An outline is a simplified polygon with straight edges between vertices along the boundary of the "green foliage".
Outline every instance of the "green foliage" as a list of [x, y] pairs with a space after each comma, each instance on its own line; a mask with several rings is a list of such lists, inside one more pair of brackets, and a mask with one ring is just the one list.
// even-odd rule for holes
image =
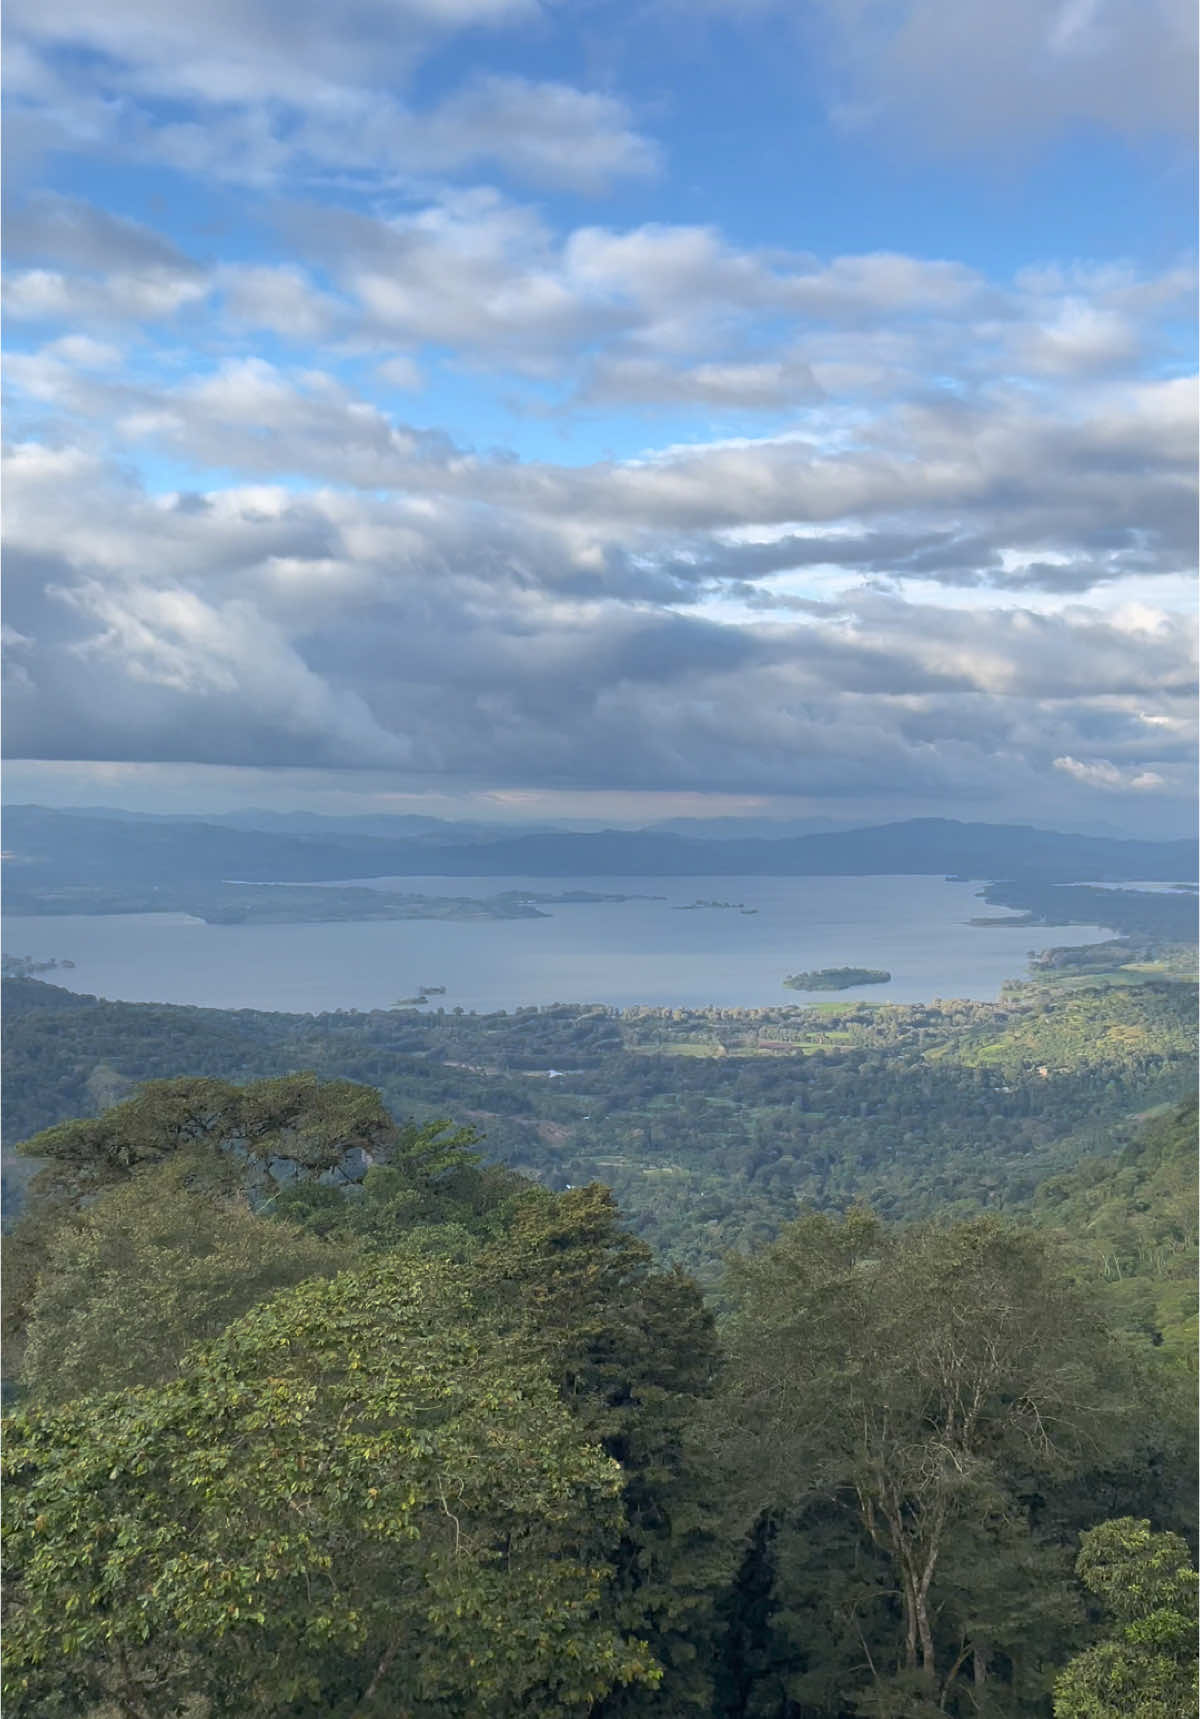
[[21, 1145], [23, 1153], [47, 1161], [30, 1189], [34, 1199], [72, 1205], [148, 1166], [184, 1150], [221, 1150], [264, 1169], [272, 1158], [281, 1158], [312, 1172], [330, 1171], [347, 1152], [358, 1150], [370, 1155], [388, 1148], [397, 1131], [376, 1090], [342, 1079], [321, 1082], [314, 1073], [299, 1073], [239, 1087], [218, 1079], [188, 1078], [147, 1082], [131, 1097], [96, 1117], [65, 1122], [42, 1132]]
[[1054, 1683], [1055, 1719], [1193, 1719], [1198, 1699], [1196, 1660], [1197, 1614], [1197, 1577], [1186, 1542], [1175, 1533], [1152, 1533], [1149, 1521], [1124, 1518], [1106, 1522], [1082, 1536], [1076, 1570], [1085, 1587], [1101, 1601], [1117, 1629], [1073, 1660]]
[[[728, 1332], [729, 1359], [712, 1435], [733, 1457], [739, 1511], [747, 1524], [769, 1516], [782, 1530], [774, 1554], [793, 1643], [791, 1698], [894, 1714], [952, 1710], [965, 1693], [977, 1695], [998, 1656], [1013, 1665], [1037, 1642], [1047, 1661], [1071, 1624], [1061, 1605], [1052, 1638], [1044, 1636], [1066, 1573], [1063, 1558], [1034, 1531], [1027, 1500], [1101, 1464], [1125, 1460], [1132, 1445], [1131, 1390], [1121, 1349], [1103, 1329], [1094, 1298], [1080, 1288], [1045, 1238], [993, 1220], [888, 1233], [868, 1214], [853, 1211], [841, 1224], [815, 1215], [791, 1226], [771, 1248], [736, 1266], [731, 1277], [736, 1306]], [[1045, 1676], [1008, 1671], [1008, 1696], [1037, 1701], [1045, 1691]]]
[[534, 1192], [516, 1205], [506, 1236], [477, 1257], [481, 1305], [508, 1307], [523, 1352], [539, 1357], [585, 1435], [621, 1464], [623, 1529], [613, 1555], [618, 1612], [624, 1626], [646, 1636], [664, 1674], [656, 1698], [640, 1688], [613, 1692], [596, 1711], [606, 1719], [632, 1711], [678, 1715], [708, 1711], [711, 1691], [702, 1649], [711, 1632], [711, 1606], [729, 1554], [716, 1538], [712, 1499], [716, 1478], [687, 1437], [698, 1406], [711, 1392], [718, 1359], [713, 1320], [695, 1284], [678, 1271], [654, 1271], [649, 1249], [623, 1228], [610, 1190], [594, 1185], [552, 1196]]
[[21, 1378], [22, 1390], [41, 1403], [59, 1403], [83, 1394], [157, 1382], [173, 1375], [195, 1342], [213, 1336], [259, 1301], [308, 1278], [333, 1275], [345, 1261], [347, 1252], [255, 1215], [233, 1183], [233, 1165], [215, 1188], [212, 1161], [186, 1154], [144, 1170], [106, 1194], [53, 1234], [30, 1306]]
[[[60, 1230], [101, 1197], [162, 1166], [186, 1160], [186, 1170], [146, 1186], [151, 1198], [201, 1188], [261, 1204], [277, 1189], [275, 1175], [344, 1177], [345, 1162], [357, 1173], [401, 1138], [377, 1092], [344, 1080], [323, 1082], [309, 1072], [238, 1087], [226, 1081], [192, 1077], [149, 1082], [103, 1114], [58, 1124], [25, 1143], [23, 1150], [42, 1165], [30, 1184], [27, 1210], [3, 1249], [6, 1366], [11, 1374], [20, 1364], [28, 1322]], [[202, 1257], [207, 1246], [199, 1233], [189, 1242], [184, 1239], [190, 1221], [201, 1222], [200, 1208], [175, 1205], [157, 1242], [151, 1218], [135, 1238], [128, 1227], [142, 1195], [113, 1208], [113, 1231], [102, 1245], [94, 1225], [77, 1247], [70, 1266], [73, 1281], [93, 1270], [103, 1277], [102, 1257], [118, 1262], [123, 1248], [162, 1246], [172, 1250], [171, 1266], [179, 1264], [181, 1251]], [[182, 1301], [161, 1327], [147, 1320], [145, 1357], [152, 1370], [183, 1336], [187, 1316]], [[69, 1358], [60, 1384], [52, 1384], [55, 1337], [40, 1341], [39, 1362], [47, 1388], [56, 1391], [80, 1373]], [[92, 1336], [83, 1336], [84, 1311], [63, 1353], [85, 1355], [104, 1327], [99, 1316], [91, 1322]], [[113, 1328], [131, 1330], [139, 1317], [135, 1298]], [[214, 1261], [214, 1319], [223, 1267]], [[120, 1273], [114, 1262], [101, 1299], [116, 1286]], [[134, 1343], [128, 1355], [136, 1377], [142, 1346]], [[296, 1282], [299, 1272], [280, 1275], [278, 1283]], [[265, 1258], [279, 1250], [267, 1236]], [[88, 1246], [95, 1246], [90, 1265], [85, 1264]], [[128, 1382], [120, 1370], [113, 1383]], [[211, 1321], [197, 1330], [219, 1329]]]
[[[761, 1024], [706, 1018], [711, 1058], [648, 1054], [641, 1035], [699, 1032], [700, 1015], [569, 1010], [399, 1025], [392, 1016], [295, 1021], [272, 1054], [425, 1082], [476, 1082], [507, 1151], [556, 1182], [574, 1180], [583, 1128], [629, 1149], [612, 1173], [642, 1190], [644, 1227], [709, 1262], [732, 1235], [750, 1246], [719, 1290], [720, 1330], [693, 1279], [661, 1265], [597, 1180], [555, 1191], [480, 1158], [475, 1130], [427, 1116], [393, 1124], [383, 1095], [343, 1079], [167, 1080], [31, 1143], [45, 1166], [4, 1254], [23, 1395], [7, 1436], [8, 1699], [19, 1719], [445, 1719], [542, 1714], [608, 1719], [1044, 1719], [1057, 1673], [1061, 1719], [1179, 1719], [1180, 1543], [1141, 1521], [1188, 1525], [1192, 1404], [1179, 1363], [1194, 1242], [1195, 1114], [1162, 1114], [1118, 1153], [1080, 1163], [1038, 1190], [1026, 1228], [993, 1217], [895, 1227], [857, 1207], [778, 1228], [801, 1186], [835, 1206], [872, 1176], [911, 1214], [939, 1194], [992, 1198], [1028, 1186], [1069, 1137], [1077, 1156], [1099, 1070], [1116, 1085], [1096, 1114], [1118, 1113], [1185, 1016], [1165, 990], [1156, 1003], [1057, 1002], [803, 1011], [804, 1048], [741, 1055], [729, 1047]], [[1072, 1562], [1084, 1531], [1080, 1573], [1116, 1617], [1095, 1648]], [[1065, 1058], [1092, 1023], [1077, 1074], [1029, 1064], [1054, 1041]], [[507, 1075], [438, 1066], [437, 1056], [506, 1058]], [[513, 1064], [572, 1066], [571, 1091]], [[398, 1057], [397, 1034], [427, 1034], [427, 1056]]]
[[890, 982], [892, 975], [888, 970], [845, 966], [841, 967], [798, 972], [787, 976], [783, 981], [785, 988], [803, 991], [834, 991], [860, 986]]
[[1071, 1171], [1047, 1180], [1037, 1191], [1033, 1211], [1038, 1221], [1055, 1225], [1077, 1239], [1089, 1255], [1101, 1263], [1111, 1300], [1131, 1328], [1144, 1332], [1178, 1365], [1195, 1372], [1197, 1347], [1197, 1108], [1194, 1100], [1146, 1123], [1136, 1139], [1117, 1155], [1084, 1160]]
[[443, 1262], [394, 1256], [367, 1270], [300, 1286], [245, 1316], [166, 1384], [14, 1416], [6, 1443], [10, 1615], [6, 1633], [8, 1710], [21, 1719], [62, 1698], [80, 1705], [110, 1695], [129, 1716], [157, 1715], [199, 1692], [215, 1716], [407, 1714], [414, 1716], [581, 1715], [614, 1684], [657, 1677], [650, 1656], [612, 1624], [605, 1555], [619, 1527], [620, 1470], [584, 1440], [543, 1374], [473, 1312], [463, 1275]]
[[1111, 1146], [1132, 1115], [1194, 1089], [1196, 1056], [1195, 989], [1160, 981], [1067, 991], [1027, 987], [994, 1004], [874, 1005], [862, 1002], [749, 1010], [609, 1009], [566, 1005], [476, 1016], [448, 1011], [345, 1011], [312, 1017], [98, 1002], [27, 979], [5, 982], [8, 1139], [95, 1107], [125, 1083], [184, 1070], [237, 1083], [301, 1068], [378, 1087], [389, 1110], [420, 1123], [448, 1115], [485, 1131], [487, 1156], [559, 1189], [600, 1179], [613, 1187], [631, 1222], [658, 1253], [715, 1282], [725, 1253], [767, 1242], [801, 1208], [840, 1211], [860, 1199], [891, 1220], [1010, 1207], [1028, 1201], [1041, 1180]]

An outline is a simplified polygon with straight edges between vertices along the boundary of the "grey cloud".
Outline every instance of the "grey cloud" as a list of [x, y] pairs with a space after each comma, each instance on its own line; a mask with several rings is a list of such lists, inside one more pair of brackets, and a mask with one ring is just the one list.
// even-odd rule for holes
[[486, 167], [530, 184], [600, 195], [620, 179], [645, 177], [659, 170], [659, 153], [652, 141], [639, 132], [626, 105], [613, 97], [554, 82], [494, 76], [474, 78], [433, 107], [416, 108], [387, 93], [358, 89], [302, 109], [238, 106], [160, 124], [147, 114], [130, 120], [112, 145], [126, 153], [150, 148], [165, 164], [192, 175], [260, 189], [339, 178], [366, 186], [410, 186], [449, 179]]
[[1076, 123], [1098, 123], [1134, 137], [1167, 130], [1191, 138], [1195, 119], [1196, 14], [1187, 0], [1012, 0], [1000, 8], [987, 0], [902, 0], [897, 6], [879, 9], [866, 0], [825, 0], [825, 9], [835, 27], [842, 100], [836, 112], [845, 125], [891, 129], [942, 148], [1000, 144], [1006, 153]]
[[5, 221], [6, 247], [13, 262], [26, 265], [6, 271], [5, 304], [10, 315], [20, 320], [65, 321], [74, 327], [162, 319], [206, 297], [207, 269], [149, 227], [74, 198], [46, 195], [19, 202]]
[[294, 265], [233, 265], [222, 268], [214, 283], [222, 291], [224, 315], [234, 324], [253, 329], [267, 329], [294, 341], [313, 341], [328, 333], [345, 311], [332, 297], [315, 289], [302, 270]]
[[677, 406], [682, 404], [741, 409], [790, 409], [825, 396], [806, 361], [790, 355], [780, 359], [743, 359], [674, 367], [650, 357], [613, 357], [597, 362], [578, 396], [580, 403], [614, 402]]
[[473, 505], [257, 488], [157, 501], [83, 457], [23, 452], [10, 479], [13, 588], [9, 621], [23, 635], [6, 736], [13, 754], [47, 758], [157, 759], [357, 770], [385, 768], [461, 782], [860, 796], [894, 793], [985, 801], [1043, 793], [1048, 778], [1065, 794], [1118, 791], [1055, 766], [1055, 758], [1107, 759], [1125, 782], [1157, 774], [1163, 794], [1187, 792], [1194, 676], [1190, 629], [1175, 617], [1145, 613], [1106, 615], [1080, 606], [1051, 615], [982, 606], [966, 611], [859, 588], [807, 609], [797, 624], [731, 625], [720, 617], [664, 611], [619, 587], [630, 568], [595, 560], [552, 529]]
[[[152, 445], [194, 461], [272, 478], [300, 474], [312, 481], [433, 497], [558, 539], [566, 562], [597, 576], [603, 568], [632, 588], [641, 569], [660, 591], [663, 579], [690, 586], [826, 564], [877, 575], [1019, 589], [1040, 588], [1080, 590], [1129, 576], [1175, 572], [1193, 562], [1195, 538], [1195, 393], [1187, 382], [1104, 386], [1081, 417], [1076, 399], [1060, 414], [1018, 392], [973, 404], [901, 406], [847, 437], [796, 434], [671, 450], [645, 461], [570, 467], [493, 458], [458, 448], [443, 434], [401, 424], [327, 374], [284, 371], [257, 359], [233, 360], [176, 388], [156, 388], [79, 370], [53, 351], [9, 358], [10, 379], [34, 400], [114, 428], [129, 446]], [[753, 544], [753, 530], [778, 541]]]
[[315, 0], [212, 0], [202, 9], [166, 5], [157, 0], [110, 0], [103, 8], [72, 0], [47, 8], [29, 0], [15, 0], [8, 13], [8, 28], [25, 39], [55, 47], [90, 49], [124, 71], [132, 84], [158, 93], [197, 97], [211, 103], [257, 102], [270, 97], [301, 103], [315, 102], [349, 85], [387, 86], [408, 73], [416, 57], [442, 35], [464, 27], [500, 25], [534, 13], [533, 0], [358, 0], [333, 10]]
[[125, 272], [142, 269], [199, 274], [202, 266], [155, 230], [139, 222], [112, 213], [84, 200], [51, 193], [42, 193], [16, 203], [5, 212], [5, 249], [11, 260], [39, 264], [66, 264], [92, 273]]
[[610, 95], [583, 91], [564, 84], [493, 75], [479, 78], [455, 92], [432, 113], [411, 115], [393, 146], [398, 165], [410, 172], [448, 172], [493, 160], [521, 179], [588, 192], [603, 192], [615, 178], [653, 174], [660, 164], [657, 148], [635, 130], [626, 105]]

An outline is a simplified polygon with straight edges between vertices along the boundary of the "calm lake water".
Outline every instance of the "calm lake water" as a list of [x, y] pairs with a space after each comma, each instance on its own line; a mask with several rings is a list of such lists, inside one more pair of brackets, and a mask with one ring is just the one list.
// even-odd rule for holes
[[[823, 996], [903, 1001], [958, 997], [995, 999], [1005, 979], [1023, 977], [1030, 948], [1089, 944], [1112, 935], [1099, 927], [970, 926], [971, 916], [1004, 912], [982, 902], [971, 884], [948, 884], [940, 877], [535, 879], [426, 877], [370, 881], [414, 894], [489, 896], [512, 888], [544, 893], [575, 890], [657, 896], [665, 899], [545, 906], [546, 919], [469, 923], [415, 922], [216, 926], [176, 914], [99, 917], [11, 917], [3, 925], [9, 954], [74, 960], [76, 969], [44, 976], [73, 990], [118, 999], [294, 1011], [387, 1007], [424, 985], [446, 986], [432, 1006], [482, 1011], [561, 1001], [630, 1005], [751, 1007], [814, 1000], [781, 985], [786, 973], [843, 965], [891, 970], [892, 982]], [[742, 903], [758, 913], [708, 909], [675, 911], [700, 898]]]

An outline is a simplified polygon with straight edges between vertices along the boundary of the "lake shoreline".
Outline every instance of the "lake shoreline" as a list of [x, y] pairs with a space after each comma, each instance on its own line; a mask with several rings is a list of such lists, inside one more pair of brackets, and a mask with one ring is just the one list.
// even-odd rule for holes
[[[873, 1002], [928, 1002], [940, 997], [998, 998], [1004, 983], [1026, 975], [1031, 944], [1086, 945], [1111, 936], [1100, 924], [1033, 933], [1012, 911], [985, 929], [966, 924], [977, 897], [939, 876], [894, 878], [738, 879], [736, 886], [698, 887], [695, 878], [510, 879], [507, 893], [523, 900], [558, 896], [549, 913], [520, 919], [236, 924], [213, 925], [179, 914], [92, 916], [5, 916], [6, 947], [36, 960], [70, 958], [77, 962], [72, 987], [116, 1000], [308, 1013], [389, 1008], [397, 998], [414, 997], [431, 976], [447, 988], [438, 1005], [486, 1013], [585, 998], [607, 1006], [766, 1007], [806, 995], [782, 988], [788, 974], [854, 965], [888, 970], [892, 982], [866, 987]], [[672, 911], [704, 898], [737, 902], [740, 911]], [[455, 893], [495, 892], [495, 879], [455, 879]], [[405, 881], [415, 894], [436, 895], [445, 880], [433, 876]], [[864, 993], [851, 989], [838, 995], [852, 1001]]]

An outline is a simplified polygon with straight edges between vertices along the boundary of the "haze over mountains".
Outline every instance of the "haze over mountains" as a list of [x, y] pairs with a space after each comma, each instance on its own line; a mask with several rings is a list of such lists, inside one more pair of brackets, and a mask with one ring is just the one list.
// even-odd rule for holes
[[1133, 841], [1046, 831], [1026, 826], [920, 819], [866, 828], [768, 838], [756, 835], [700, 839], [661, 829], [581, 831], [538, 829], [498, 838], [493, 827], [401, 819], [402, 833], [390, 838], [327, 819], [323, 830], [247, 829], [225, 822], [167, 817], [156, 819], [18, 806], [5, 810], [5, 835], [10, 909], [32, 888], [66, 884], [146, 884], [187, 881], [313, 882], [385, 876], [795, 876], [953, 873], [980, 879], [1027, 878], [1051, 882], [1191, 879], [1195, 872], [1195, 847], [1188, 841]]

